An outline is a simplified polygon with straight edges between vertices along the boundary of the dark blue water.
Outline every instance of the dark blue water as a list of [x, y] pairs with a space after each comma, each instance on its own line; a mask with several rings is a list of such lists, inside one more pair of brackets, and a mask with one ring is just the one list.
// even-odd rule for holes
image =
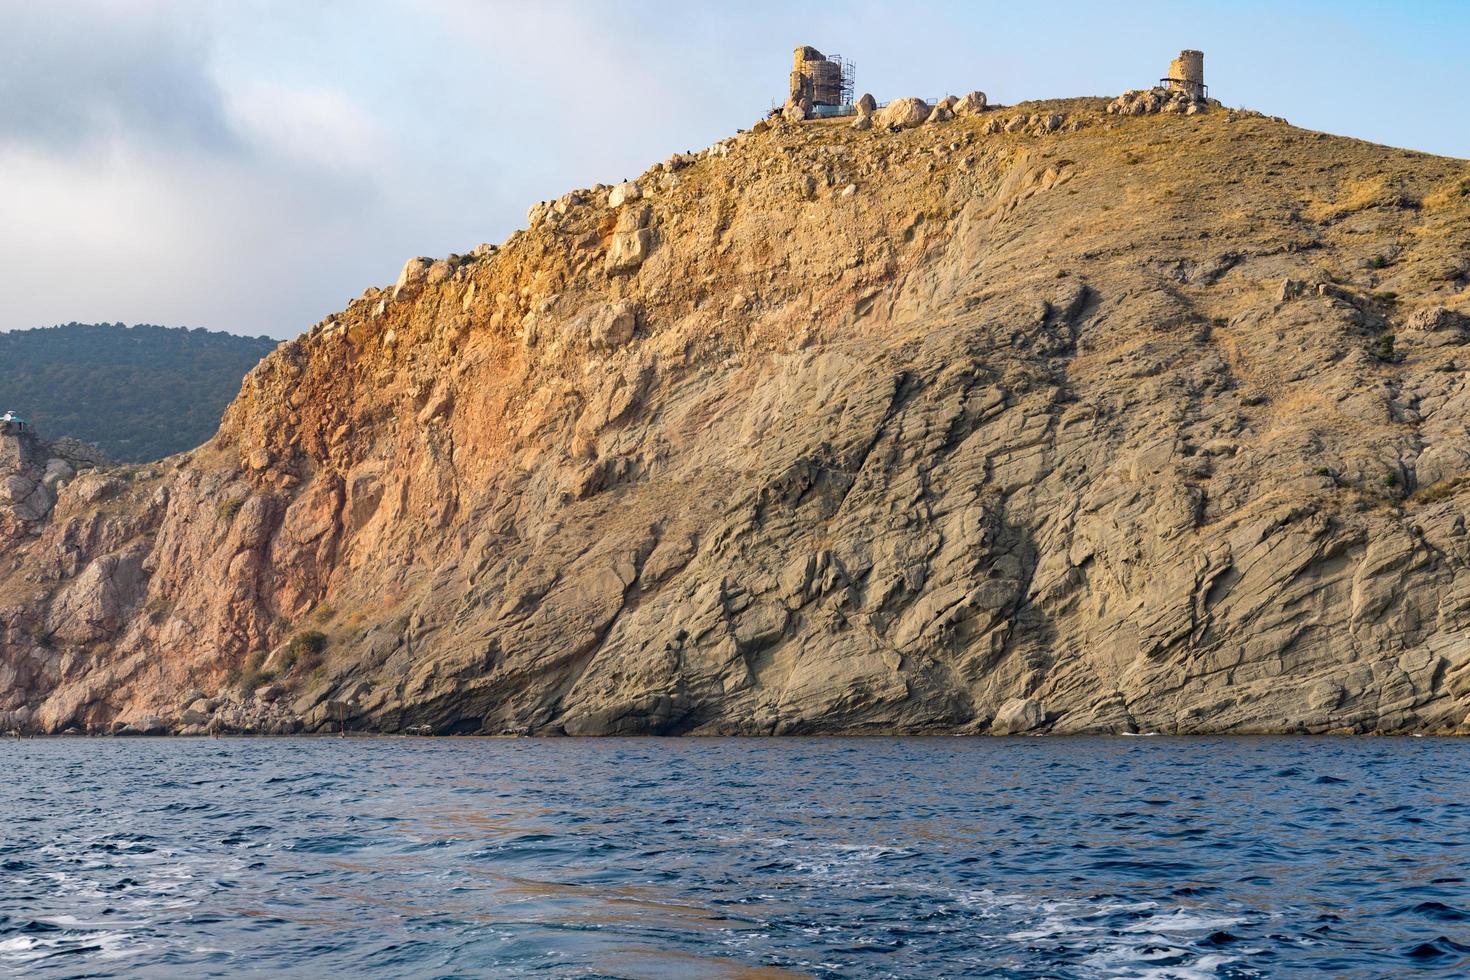
[[126, 975], [772, 977], [1463, 976], [1470, 966], [1470, 742], [1432, 739], [1122, 739], [540, 740], [61, 740], [0, 743], [0, 970], [30, 976]]

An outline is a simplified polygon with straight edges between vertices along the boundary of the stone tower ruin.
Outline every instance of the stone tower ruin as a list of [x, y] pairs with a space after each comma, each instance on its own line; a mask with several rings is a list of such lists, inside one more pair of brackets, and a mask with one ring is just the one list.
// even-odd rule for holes
[[794, 50], [793, 69], [790, 76], [790, 104], [800, 104], [804, 101], [813, 106], [841, 106], [850, 104], [852, 100], [853, 73], [851, 63], [844, 61], [840, 55], [827, 56], [811, 46], [800, 46]]
[[14, 471], [22, 470], [32, 465], [37, 454], [35, 437], [28, 429], [12, 425], [0, 425], [0, 478]]
[[1204, 80], [1204, 56], [1203, 51], [1186, 49], [1180, 52], [1179, 56], [1171, 62], [1167, 77], [1160, 81], [1163, 86], [1172, 91], [1181, 91], [1198, 100], [1207, 98], [1207, 87]]

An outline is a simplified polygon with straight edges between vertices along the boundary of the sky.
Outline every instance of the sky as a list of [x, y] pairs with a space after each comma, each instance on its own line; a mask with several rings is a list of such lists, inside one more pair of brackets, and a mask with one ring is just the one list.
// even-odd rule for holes
[[751, 124], [784, 96], [792, 48], [806, 43], [856, 62], [858, 88], [880, 99], [985, 91], [993, 102], [1117, 93], [1154, 83], [1180, 48], [1203, 48], [1212, 96], [1311, 128], [1458, 157], [1470, 155], [1470, 2], [1463, 0], [1232, 2], [872, 2], [589, 0], [0, 0], [0, 331], [72, 321], [147, 322], [292, 338], [372, 285], [391, 283], [407, 257], [465, 251], [523, 228], [529, 205], [573, 189], [632, 177], [674, 152], [701, 148]]

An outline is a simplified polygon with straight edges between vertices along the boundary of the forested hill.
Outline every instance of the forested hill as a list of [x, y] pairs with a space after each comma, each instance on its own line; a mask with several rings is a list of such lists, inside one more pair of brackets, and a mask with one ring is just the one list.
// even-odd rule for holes
[[73, 324], [0, 333], [0, 411], [13, 410], [30, 420], [42, 436], [51, 440], [66, 435], [95, 444], [115, 459], [126, 462], [149, 461], [192, 448], [206, 441], [217, 430], [222, 412], [238, 392], [242, 378], [277, 342], [265, 337], [244, 337], [201, 329], [171, 328], [152, 325]]

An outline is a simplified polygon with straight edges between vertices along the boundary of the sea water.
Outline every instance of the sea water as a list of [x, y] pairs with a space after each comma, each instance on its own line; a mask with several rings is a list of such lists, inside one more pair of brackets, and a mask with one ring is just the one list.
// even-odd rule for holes
[[1470, 965], [1470, 742], [1443, 739], [877, 738], [844, 739], [68, 739], [0, 742], [0, 971], [28, 976], [163, 976], [936, 977], [1069, 977], [1466, 976]]

